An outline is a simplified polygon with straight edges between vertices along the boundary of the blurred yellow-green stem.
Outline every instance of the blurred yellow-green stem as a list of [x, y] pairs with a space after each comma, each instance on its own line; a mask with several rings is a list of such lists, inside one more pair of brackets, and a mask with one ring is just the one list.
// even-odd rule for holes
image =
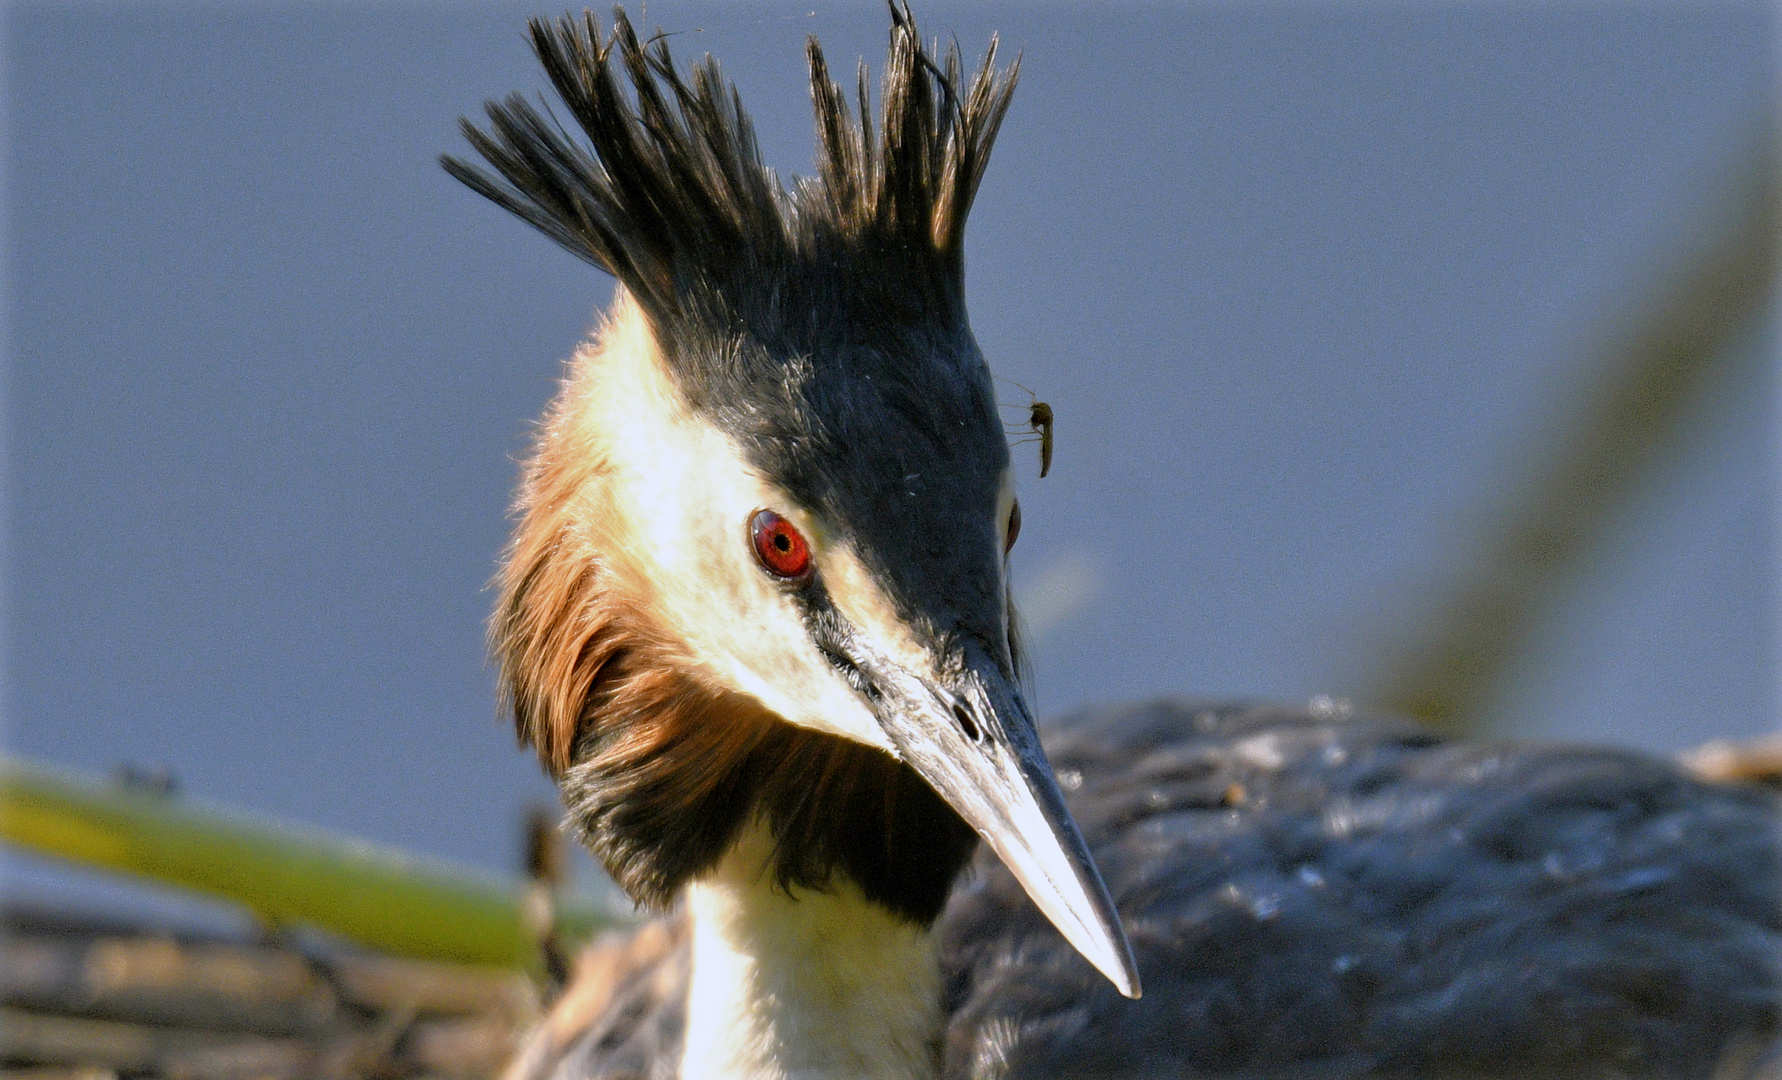
[[[534, 968], [539, 962], [539, 933], [527, 883], [334, 835], [191, 806], [182, 800], [67, 775], [14, 759], [0, 758], [0, 840], [29, 850], [202, 892], [240, 904], [271, 926], [309, 924], [374, 950], [401, 956], [514, 968]], [[604, 918], [591, 908], [557, 905], [557, 932], [566, 940], [578, 940], [598, 929]]]
[[1626, 327], [1607, 337], [1615, 351], [1601, 385], [1552, 436], [1539, 469], [1484, 531], [1475, 554], [1451, 583], [1436, 590], [1425, 621], [1407, 641], [1378, 649], [1385, 662], [1361, 697], [1452, 730], [1474, 730], [1536, 624], [1548, 615], [1560, 582], [1590, 559], [1613, 516], [1657, 460], [1674, 449], [1681, 420], [1706, 385], [1725, 375], [1742, 358], [1734, 344], [1751, 332], [1773, 303], [1782, 250], [1782, 149], [1768, 126], [1744, 164], [1726, 225], [1706, 248], [1674, 268]]

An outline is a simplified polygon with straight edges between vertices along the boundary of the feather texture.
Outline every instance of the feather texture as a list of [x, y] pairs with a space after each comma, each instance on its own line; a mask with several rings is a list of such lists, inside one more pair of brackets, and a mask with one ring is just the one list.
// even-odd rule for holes
[[641, 41], [623, 10], [616, 8], [610, 33], [592, 15], [530, 21], [531, 42], [558, 96], [587, 142], [577, 141], [549, 112], [517, 94], [486, 106], [487, 129], [465, 120], [463, 134], [493, 173], [452, 155], [441, 158], [448, 172], [573, 252], [616, 276], [663, 328], [688, 320], [712, 327], [750, 326], [759, 337], [776, 337], [767, 323], [783, 305], [787, 286], [806, 292], [823, 276], [841, 275], [854, 288], [870, 279], [880, 297], [914, 293], [934, 316], [961, 317], [964, 224], [1014, 87], [1016, 70], [995, 68], [995, 40], [968, 85], [956, 45], [937, 62], [924, 46], [908, 7], [895, 7], [876, 125], [862, 65], [855, 113], [832, 78], [815, 37], [807, 45], [819, 151], [816, 176], [785, 188], [761, 159], [752, 125], [733, 88], [711, 57], [681, 75], [663, 36]]
[[[1782, 920], [1781, 818], [1775, 794], [1753, 787], [1702, 783], [1669, 762], [1626, 751], [1448, 741], [1406, 722], [1318, 711], [1162, 702], [1071, 716], [1048, 731], [1047, 749], [1131, 932], [1147, 994], [1128, 1003], [1059, 938], [992, 855], [982, 854], [937, 923], [949, 993], [945, 1071], [950, 1080], [1062, 1077], [1497, 1077], [1596, 1078], [1736, 1076], [1777, 1039]], [[663, 950], [650, 969], [661, 994], [637, 995], [575, 1032], [539, 1037], [532, 1076], [575, 1080], [674, 1076], [685, 987], [685, 951]]]

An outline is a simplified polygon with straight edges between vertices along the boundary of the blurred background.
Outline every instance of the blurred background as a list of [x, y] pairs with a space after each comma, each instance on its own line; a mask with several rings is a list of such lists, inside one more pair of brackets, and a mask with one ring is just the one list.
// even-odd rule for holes
[[[974, 327], [1016, 422], [1035, 393], [1056, 410], [1056, 463], [1039, 481], [1037, 446], [1016, 447], [1026, 527], [1015, 559], [1042, 713], [1159, 694], [1386, 703], [1477, 734], [1609, 742], [1663, 752], [1768, 733], [1778, 724], [1776, 186], [1777, 34], [1771, 7], [1748, 4], [930, 4], [916, 15], [975, 58], [995, 30], [1022, 80], [971, 221], [967, 284]], [[448, 179], [434, 160], [486, 98], [543, 87], [521, 33], [530, 5], [12, 4], [5, 7], [4, 742], [9, 754], [71, 771], [175, 778], [182, 798], [308, 824], [491, 871], [517, 873], [523, 812], [553, 795], [496, 710], [482, 632], [517, 459], [566, 359], [610, 296], [611, 282]], [[667, 31], [682, 62], [717, 53], [753, 112], [766, 158], [784, 174], [808, 172], [812, 142], [801, 45], [818, 33], [835, 65], [882, 58], [887, 17], [876, 3], [663, 3], [636, 18]], [[107, 879], [11, 852], [8, 887], [53, 896], [127, 895]]]

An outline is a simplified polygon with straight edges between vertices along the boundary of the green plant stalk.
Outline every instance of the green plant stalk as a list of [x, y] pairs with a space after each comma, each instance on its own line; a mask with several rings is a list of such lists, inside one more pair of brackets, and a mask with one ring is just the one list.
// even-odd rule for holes
[[1782, 258], [1782, 167], [1776, 133], [1766, 128], [1747, 164], [1730, 221], [1707, 249], [1675, 268], [1653, 298], [1638, 307], [1637, 321], [1608, 340], [1617, 341], [1615, 363], [1597, 391], [1552, 437], [1544, 471], [1528, 479], [1519, 497], [1498, 517], [1456, 579], [1436, 592], [1430, 619], [1417, 640], [1380, 650], [1389, 658], [1362, 697], [1451, 730], [1476, 730], [1492, 697], [1549, 610], [1560, 583], [1590, 560], [1618, 510], [1659, 458], [1673, 450], [1687, 410], [1712, 380], [1723, 378], [1741, 358], [1727, 350], [1754, 326], [1772, 300]]
[[[61, 774], [14, 759], [0, 758], [0, 839], [26, 849], [205, 893], [241, 904], [272, 927], [307, 923], [374, 950], [399, 956], [531, 970], [540, 963], [539, 937], [528, 901], [530, 886], [521, 882], [323, 832], [270, 823], [192, 806], [175, 798], [129, 790]], [[598, 929], [604, 919], [591, 909], [558, 907], [558, 930], [563, 938], [576, 941]]]

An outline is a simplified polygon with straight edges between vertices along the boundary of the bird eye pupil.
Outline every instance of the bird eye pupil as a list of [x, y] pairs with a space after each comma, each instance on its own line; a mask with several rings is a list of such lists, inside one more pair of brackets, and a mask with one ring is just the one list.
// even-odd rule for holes
[[760, 509], [750, 519], [751, 542], [758, 562], [770, 574], [783, 580], [796, 581], [808, 576], [810, 569], [810, 550], [807, 541], [791, 523], [773, 511]]

